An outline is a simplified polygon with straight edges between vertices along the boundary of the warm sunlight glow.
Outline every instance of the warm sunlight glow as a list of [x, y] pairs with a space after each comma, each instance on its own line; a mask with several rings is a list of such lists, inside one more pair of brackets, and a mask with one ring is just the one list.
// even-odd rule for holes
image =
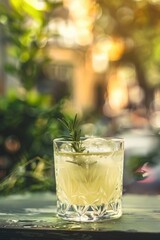
[[108, 102], [110, 106], [113, 111], [118, 112], [124, 108], [127, 105], [128, 101], [128, 92], [126, 83], [119, 78], [118, 72], [114, 71], [116, 72], [112, 74], [108, 81], [107, 91], [108, 93]]
[[112, 37], [114, 38], [108, 38], [108, 52], [110, 61], [115, 61], [120, 59], [123, 53], [125, 48], [125, 44], [123, 40], [124, 39], [118, 38]]
[[103, 72], [107, 69], [108, 65], [108, 55], [104, 53], [93, 53], [92, 60], [92, 66], [95, 72], [99, 72], [99, 73]]
[[92, 66], [94, 71], [97, 72], [103, 72], [107, 69], [109, 61], [108, 56], [108, 46], [106, 41], [105, 40], [101, 40], [103, 41], [100, 41], [96, 44], [93, 45], [92, 50]]
[[76, 41], [79, 45], [83, 46], [88, 45], [92, 42], [93, 37], [91, 32], [89, 30], [85, 29], [81, 29], [83, 28], [79, 29], [79, 31], [77, 31], [77, 36]]
[[96, 44], [93, 45], [92, 50], [92, 60], [93, 68], [95, 72], [103, 72], [107, 69], [109, 61], [115, 61], [119, 59], [122, 55], [124, 51], [124, 43], [122, 39], [118, 38], [107, 37], [107, 38], [99, 40]]
[[73, 24], [77, 30], [76, 37], [76, 43], [82, 46], [88, 45], [92, 43], [93, 37], [92, 28], [93, 30], [93, 25], [95, 20], [98, 15], [99, 9], [99, 5], [93, 0], [64, 0], [63, 2], [65, 7], [67, 7], [69, 11], [70, 20], [74, 23]]
[[45, 10], [46, 8], [46, 4], [44, 0], [36, 0], [32, 1], [28, 0], [24, 0], [24, 2], [25, 2], [29, 5], [38, 10]]

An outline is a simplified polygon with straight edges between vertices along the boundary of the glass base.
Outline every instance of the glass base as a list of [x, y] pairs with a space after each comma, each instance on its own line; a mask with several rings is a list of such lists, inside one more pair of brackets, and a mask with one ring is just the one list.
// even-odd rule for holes
[[104, 205], [98, 205], [90, 206], [88, 205], [84, 206], [70, 205], [62, 202], [58, 200], [57, 203], [57, 212], [58, 216], [65, 220], [80, 222], [98, 222], [120, 218], [122, 214], [121, 200], [117, 200], [113, 202], [111, 202], [107, 205], [103, 204]]

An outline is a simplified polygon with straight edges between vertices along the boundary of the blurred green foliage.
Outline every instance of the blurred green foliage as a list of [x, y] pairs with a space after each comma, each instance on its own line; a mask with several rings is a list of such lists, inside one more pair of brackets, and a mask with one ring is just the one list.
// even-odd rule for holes
[[0, 98], [0, 117], [1, 121], [0, 128], [0, 157], [6, 159], [7, 180], [2, 183], [0, 189], [4, 193], [26, 190], [39, 190], [54, 189], [53, 156], [53, 139], [61, 134], [62, 130], [57, 118], [61, 118], [61, 103], [52, 107], [48, 107], [49, 98], [35, 93], [36, 92], [30, 92], [22, 97], [24, 98], [17, 97], [13, 94]]
[[0, 4], [0, 25], [7, 57], [5, 60], [5, 69], [7, 74], [15, 77], [20, 83], [24, 89], [25, 94], [17, 95], [20, 93], [9, 93], [0, 98], [0, 158], [3, 163], [7, 177], [0, 183], [0, 193], [7, 194], [15, 192], [29, 190], [55, 190], [54, 181], [53, 162], [53, 149], [52, 144], [53, 138], [59, 135], [61, 130], [56, 120], [59, 117], [61, 117], [61, 103], [53, 106], [51, 96], [44, 96], [37, 93], [34, 89], [38, 80], [42, 66], [50, 61], [46, 55], [44, 49], [48, 36], [47, 24], [53, 16], [53, 11], [61, 5], [61, 1], [53, 1], [47, 0], [42, 8], [37, 7], [32, 1], [14, 0], [7, 0]]
[[49, 32], [47, 26], [49, 22], [52, 18], [53, 11], [57, 8], [63, 4], [59, 1], [45, 1], [44, 7], [40, 9], [31, 1], [17, 0], [7, 0], [4, 4], [0, 3], [0, 23], [2, 30], [4, 38], [6, 52], [8, 56], [5, 63], [5, 68], [8, 73], [16, 76], [17, 78], [22, 84], [25, 89], [30, 90], [35, 87], [38, 75], [43, 65], [44, 64], [50, 61], [46, 55], [44, 49], [47, 42], [49, 36]]

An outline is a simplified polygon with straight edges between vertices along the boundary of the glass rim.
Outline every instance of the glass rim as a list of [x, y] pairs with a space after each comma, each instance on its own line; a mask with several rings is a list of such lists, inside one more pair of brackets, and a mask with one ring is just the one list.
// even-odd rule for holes
[[[92, 136], [84, 136], [86, 137], [81, 137], [80, 140], [81, 141], [91, 138], [96, 138], [96, 139], [100, 138], [98, 139], [110, 140], [116, 142], [124, 142], [124, 138], [120, 137], [106, 137]], [[66, 144], [66, 142], [70, 143], [75, 142], [80, 142], [78, 141], [66, 140], [62, 137], [57, 138], [53, 139], [53, 143], [61, 143], [65, 142]]]

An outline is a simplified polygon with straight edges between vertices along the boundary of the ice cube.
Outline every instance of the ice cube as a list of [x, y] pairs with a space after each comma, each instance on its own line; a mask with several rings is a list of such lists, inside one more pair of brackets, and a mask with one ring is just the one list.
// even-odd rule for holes
[[72, 147], [70, 143], [63, 143], [60, 147], [60, 151], [63, 152], [72, 152], [73, 151]]
[[84, 151], [91, 152], [95, 152], [99, 151], [104, 152], [110, 152], [115, 151], [115, 144], [112, 139], [107, 139], [95, 137], [91, 137], [87, 138], [87, 139], [83, 141], [83, 146], [84, 146], [86, 150]]

